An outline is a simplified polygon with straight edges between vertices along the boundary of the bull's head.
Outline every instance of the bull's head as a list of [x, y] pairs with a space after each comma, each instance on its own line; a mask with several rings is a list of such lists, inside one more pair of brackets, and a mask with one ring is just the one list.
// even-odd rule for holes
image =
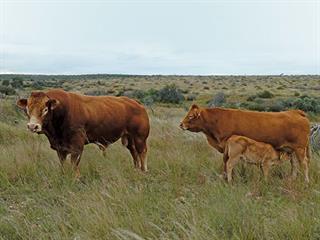
[[27, 99], [19, 99], [17, 102], [18, 107], [24, 110], [27, 115], [29, 119], [27, 126], [30, 131], [36, 133], [41, 133], [43, 129], [43, 125], [47, 123], [49, 121], [53, 111], [59, 104], [59, 101], [55, 99], [50, 99], [45, 93], [41, 92], [32, 92], [30, 97]]
[[188, 130], [193, 132], [197, 132], [201, 131], [202, 127], [201, 109], [195, 104], [193, 104], [189, 110], [187, 114], [180, 124], [180, 128], [184, 130]]

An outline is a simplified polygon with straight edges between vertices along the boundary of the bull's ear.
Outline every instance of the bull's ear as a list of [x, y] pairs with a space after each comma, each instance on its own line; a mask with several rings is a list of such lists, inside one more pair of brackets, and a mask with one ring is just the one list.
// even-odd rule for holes
[[193, 104], [191, 107], [191, 109], [199, 109], [199, 106], [197, 104]]
[[58, 100], [54, 99], [50, 99], [46, 102], [46, 106], [51, 110], [54, 110], [60, 103]]
[[22, 109], [26, 109], [27, 105], [27, 99], [19, 99], [16, 104], [17, 104], [18, 107]]

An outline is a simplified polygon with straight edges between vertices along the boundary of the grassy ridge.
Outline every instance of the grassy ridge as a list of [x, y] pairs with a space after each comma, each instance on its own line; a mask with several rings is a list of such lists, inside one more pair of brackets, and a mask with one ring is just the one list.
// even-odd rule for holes
[[156, 108], [151, 116], [152, 129], [149, 141], [149, 151], [148, 160], [150, 172], [145, 174], [133, 169], [133, 164], [128, 151], [118, 143], [109, 147], [106, 159], [95, 145], [86, 146], [81, 163], [81, 182], [74, 181], [72, 172], [68, 164], [66, 175], [61, 175], [58, 158], [50, 148], [46, 137], [29, 134], [22, 123], [13, 125], [9, 122], [1, 122], [0, 130], [0, 239], [316, 239], [320, 238], [320, 190], [319, 165], [320, 159], [314, 156], [311, 163], [311, 184], [307, 187], [301, 178], [292, 183], [284, 177], [289, 171], [289, 164], [273, 169], [271, 180], [267, 184], [260, 179], [260, 173], [256, 167], [243, 165], [237, 166], [233, 185], [227, 185], [219, 176], [222, 169], [222, 157], [208, 145], [202, 135], [181, 131], [177, 126], [184, 113], [181, 109]]

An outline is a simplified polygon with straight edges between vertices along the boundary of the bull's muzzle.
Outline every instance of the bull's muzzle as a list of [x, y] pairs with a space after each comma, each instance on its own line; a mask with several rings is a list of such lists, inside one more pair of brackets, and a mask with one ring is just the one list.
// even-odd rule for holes
[[40, 124], [36, 123], [29, 123], [28, 122], [27, 127], [31, 132], [37, 133], [41, 132], [42, 129]]

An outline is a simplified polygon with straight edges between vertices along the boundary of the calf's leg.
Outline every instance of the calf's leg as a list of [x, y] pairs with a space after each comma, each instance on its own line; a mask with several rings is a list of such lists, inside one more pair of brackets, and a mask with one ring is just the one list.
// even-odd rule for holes
[[229, 184], [232, 180], [232, 172], [235, 165], [236, 165], [240, 158], [238, 156], [234, 157], [229, 156], [229, 158], [226, 164], [227, 180]]

